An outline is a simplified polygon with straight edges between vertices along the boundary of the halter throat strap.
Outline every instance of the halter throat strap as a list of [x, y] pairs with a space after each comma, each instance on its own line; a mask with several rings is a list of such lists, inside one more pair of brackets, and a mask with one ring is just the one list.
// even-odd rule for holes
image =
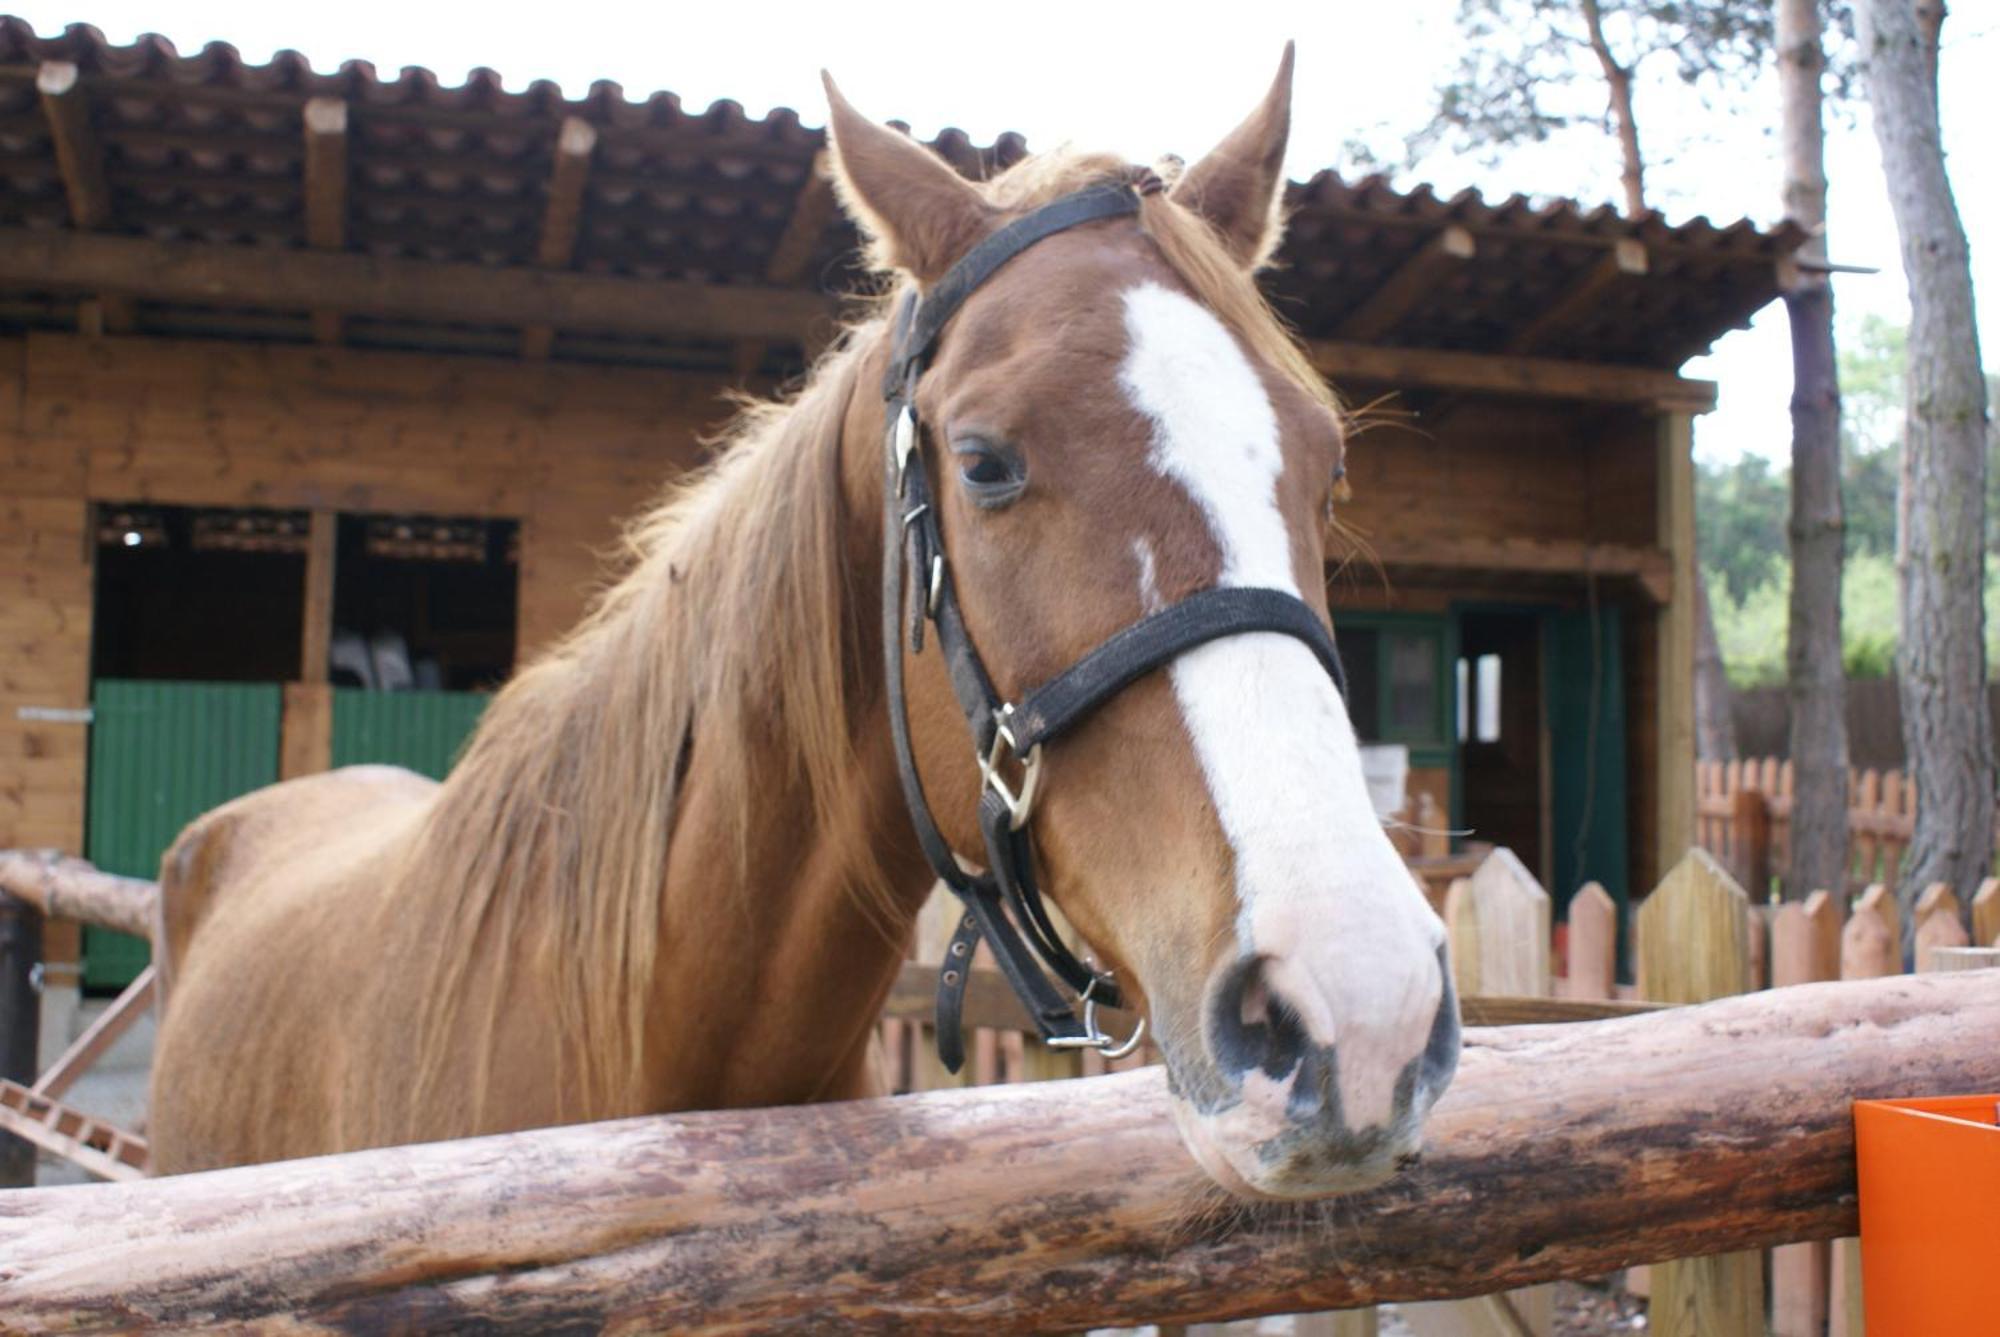
[[[883, 383], [887, 422], [884, 457], [883, 653], [891, 729], [906, 804], [926, 861], [966, 907], [940, 967], [936, 1035], [940, 1058], [953, 1073], [963, 1064], [963, 1005], [974, 953], [982, 939], [1050, 1046], [1129, 1053], [1095, 1028], [1095, 1008], [1121, 1006], [1116, 982], [1074, 955], [1053, 925], [1038, 887], [1029, 823], [1044, 744], [1061, 736], [1137, 679], [1209, 640], [1256, 632], [1283, 634], [1307, 645], [1346, 700], [1346, 682], [1332, 636], [1317, 612], [1288, 591], [1230, 587], [1200, 591], [1119, 631], [1053, 678], [1009, 705], [997, 692], [965, 625], [947, 564], [915, 403], [917, 386], [949, 321], [973, 292], [1015, 256], [1049, 236], [1089, 222], [1137, 214], [1140, 199], [1129, 183], [1107, 182], [1085, 188], [1007, 224], [972, 248], [926, 295], [909, 294], [895, 315], [891, 361]], [[958, 857], [935, 820], [917, 769], [907, 716], [904, 652], [922, 653], [926, 622], [932, 626], [982, 774], [978, 819], [987, 867], [979, 872]], [[1085, 1007], [1082, 1020], [1051, 974]]]

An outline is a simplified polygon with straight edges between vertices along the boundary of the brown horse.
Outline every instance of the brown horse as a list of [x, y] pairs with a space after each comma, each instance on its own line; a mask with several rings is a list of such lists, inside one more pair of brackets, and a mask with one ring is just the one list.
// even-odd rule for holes
[[[681, 485], [631, 531], [629, 569], [577, 629], [499, 692], [454, 772], [440, 785], [386, 767], [342, 770], [249, 795], [193, 823], [163, 861], [163, 965], [169, 986], [152, 1095], [153, 1156], [162, 1173], [630, 1114], [847, 1098], [872, 1091], [871, 1032], [931, 882], [897, 784], [880, 650], [884, 321], [857, 325], [792, 403], [752, 409], [714, 465]], [[1075, 930], [1149, 1018], [1168, 1067], [1186, 1144], [1213, 1179], [1234, 1191], [1291, 1197], [1368, 1186], [1409, 1158], [1457, 1059], [1458, 1018], [1442, 956], [1443, 931], [1372, 815], [1344, 702], [1304, 643], [1268, 632], [1215, 639], [1144, 677], [1050, 747], [1034, 828], [1041, 878]], [[947, 324], [918, 396], [940, 522], [964, 619], [998, 688], [1012, 699], [1148, 611], [1213, 586], [1266, 586], [1300, 595], [1324, 618], [1323, 533], [1345, 443], [1336, 401], [1261, 297], [1253, 277], [1274, 248], [1291, 85], [1290, 52], [1266, 100], [1216, 149], [1125, 215], [1062, 231], [1007, 262]], [[858, 115], [828, 83], [840, 195], [898, 288], [925, 287], [1008, 219], [1095, 181], [1136, 179], [1124, 162], [1070, 151], [1036, 157], [976, 186], [904, 136]], [[940, 656], [904, 649], [917, 768], [945, 834], [962, 855], [978, 850], [976, 769]]]

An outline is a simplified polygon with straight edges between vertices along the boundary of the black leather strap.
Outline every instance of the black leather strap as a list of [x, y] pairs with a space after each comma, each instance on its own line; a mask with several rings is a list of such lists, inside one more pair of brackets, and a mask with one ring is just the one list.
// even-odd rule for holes
[[1013, 713], [1013, 732], [1022, 753], [1060, 735], [1139, 678], [1201, 644], [1225, 637], [1261, 631], [1288, 635], [1308, 645], [1334, 682], [1344, 703], [1348, 692], [1344, 672], [1331, 633], [1309, 605], [1289, 592], [1265, 588], [1225, 587], [1200, 591], [1119, 631], [1055, 678], [1028, 693]]

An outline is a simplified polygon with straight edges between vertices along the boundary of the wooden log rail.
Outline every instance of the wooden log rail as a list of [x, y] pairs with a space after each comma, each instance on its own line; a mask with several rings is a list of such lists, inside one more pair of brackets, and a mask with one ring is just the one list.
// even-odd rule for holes
[[1474, 1031], [1458, 1080], [1433, 1117], [1424, 1163], [1379, 1192], [1318, 1205], [1229, 1203], [1203, 1185], [1175, 1135], [1159, 1070], [823, 1106], [636, 1119], [124, 1184], [0, 1194], [0, 1319], [12, 1331], [125, 1329], [160, 1324], [301, 1331], [599, 1328], [693, 1331], [830, 1328], [978, 1333], [1297, 1312], [1487, 1292], [1640, 1263], [1854, 1233], [1852, 1099], [2000, 1088], [2000, 973], [1968, 973], [1806, 986], [1601, 1023]]
[[12, 895], [36, 907], [47, 917], [69, 918], [150, 939], [153, 933], [158, 895], [157, 883], [103, 872], [86, 861], [51, 851], [0, 850], [0, 892]]

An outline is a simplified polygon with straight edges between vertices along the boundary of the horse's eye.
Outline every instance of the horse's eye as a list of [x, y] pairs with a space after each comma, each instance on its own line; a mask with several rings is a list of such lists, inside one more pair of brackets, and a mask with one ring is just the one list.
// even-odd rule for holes
[[973, 501], [984, 508], [1002, 506], [1017, 498], [1025, 485], [1025, 468], [1018, 454], [1009, 448], [982, 440], [967, 438], [954, 443], [952, 449], [959, 462], [960, 475]]

